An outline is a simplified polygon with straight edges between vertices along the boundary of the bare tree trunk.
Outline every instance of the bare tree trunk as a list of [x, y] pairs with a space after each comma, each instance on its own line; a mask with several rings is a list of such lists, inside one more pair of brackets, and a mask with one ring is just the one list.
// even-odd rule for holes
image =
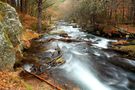
[[10, 0], [7, 0], [7, 3], [10, 4]]
[[23, 12], [23, 0], [20, 0], [20, 11]]
[[109, 18], [111, 21], [112, 17], [113, 12], [112, 7], [109, 12]]
[[15, 0], [11, 0], [11, 5], [16, 8], [16, 1]]
[[24, 0], [24, 10], [25, 14], [27, 14], [28, 4], [27, 0]]
[[126, 22], [125, 21], [125, 7], [124, 3], [125, 4], [124, 0], [123, 1], [123, 5], [122, 10], [122, 23]]
[[132, 16], [133, 14], [132, 18], [133, 16], [132, 21], [133, 19], [133, 24], [135, 24], [135, 0], [132, 0], [132, 4], [133, 4], [132, 8], [133, 12], [132, 10], [133, 13]]
[[38, 32], [40, 33], [42, 30], [42, 0], [38, 0]]
[[119, 23], [119, 21], [117, 17], [117, 9], [114, 10], [115, 16], [115, 22], [118, 23]]
[[17, 0], [16, 4], [17, 2], [17, 11], [20, 12], [20, 0]]

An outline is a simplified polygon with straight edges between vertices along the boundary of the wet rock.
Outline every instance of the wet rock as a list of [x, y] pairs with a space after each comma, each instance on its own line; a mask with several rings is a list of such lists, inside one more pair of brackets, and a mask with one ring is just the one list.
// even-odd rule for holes
[[63, 33], [63, 34], [58, 35], [65, 38], [71, 38], [70, 35], [69, 37], [67, 33]]
[[56, 30], [53, 30], [49, 33], [52, 34], [66, 34], [64, 30], [60, 29]]
[[44, 52], [41, 52], [39, 55], [40, 60], [41, 59], [40, 63], [43, 64], [47, 64], [51, 66], [55, 66], [59, 64], [63, 64], [65, 62], [63, 58], [62, 59], [62, 54], [61, 50], [56, 48], [57, 49], [50, 49]]
[[126, 40], [120, 40], [116, 42], [111, 43], [114, 45], [125, 45], [130, 43]]
[[109, 59], [109, 62], [115, 65], [124, 69], [125, 70], [135, 72], [135, 61], [133, 60], [122, 58], [117, 57], [113, 57]]
[[72, 28], [77, 28], [79, 26], [75, 23], [71, 23], [70, 25], [74, 27]]
[[129, 42], [130, 45], [135, 45], [135, 40], [132, 40], [130, 41]]
[[122, 70], [124, 69], [120, 69], [122, 68], [118, 66], [114, 66], [116, 65], [112, 63], [115, 62], [117, 62], [117, 59], [115, 57], [117, 56], [113, 57], [116, 59], [105, 57], [107, 56], [102, 57], [104, 56], [98, 56], [100, 57], [95, 56], [91, 58], [94, 58], [93, 63], [94, 63], [93, 66], [97, 73], [98, 77], [100, 77], [101, 81], [111, 86], [115, 85], [113, 86], [119, 86], [126, 82], [127, 81], [128, 81], [126, 78], [126, 73]]
[[120, 54], [124, 54], [122, 55], [123, 57], [134, 58], [135, 56], [135, 45], [123, 45], [119, 46], [113, 46], [112, 49], [116, 51], [122, 53]]
[[21, 46], [21, 42], [20, 38], [19, 38], [22, 31], [22, 26], [19, 20], [19, 18], [14, 8], [7, 4], [0, 2], [0, 19], [1, 17], [0, 22], [0, 70], [4, 70], [6, 69], [10, 70], [12, 69], [14, 64], [15, 64], [16, 56], [16, 50], [14, 48], [18, 46], [19, 48], [17, 48], [18, 50]]

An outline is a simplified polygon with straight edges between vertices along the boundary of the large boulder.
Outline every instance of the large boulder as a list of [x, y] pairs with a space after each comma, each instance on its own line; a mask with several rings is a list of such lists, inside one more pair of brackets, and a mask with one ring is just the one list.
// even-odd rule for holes
[[9, 5], [5, 3], [1, 2], [0, 3], [0, 70], [9, 70], [13, 69], [14, 63], [15, 65], [16, 57], [16, 51], [15, 47], [20, 46], [21, 44], [20, 36], [22, 32], [22, 26], [19, 20], [19, 18], [17, 14], [15, 9]]

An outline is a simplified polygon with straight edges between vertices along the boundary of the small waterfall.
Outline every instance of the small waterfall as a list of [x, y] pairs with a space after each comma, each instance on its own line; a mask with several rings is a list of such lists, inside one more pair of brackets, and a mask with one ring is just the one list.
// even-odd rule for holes
[[[65, 72], [69, 73], [67, 74], [71, 76], [69, 77], [73, 79], [78, 83], [79, 83], [82, 88], [81, 90], [100, 90], [98, 89], [103, 90], [112, 90], [110, 88], [99, 81], [96, 76], [94, 76], [93, 72], [89, 70], [86, 66], [81, 63], [76, 61], [77, 62], [71, 63], [71, 64], [64, 67], [63, 69], [67, 71]], [[85, 89], [83, 89], [84, 86]]]
[[[79, 46], [81, 47], [77, 47], [77, 45], [78, 44], [72, 43], [67, 43], [56, 41], [58, 42], [54, 42], [50, 45], [55, 46], [59, 46], [65, 53], [64, 57], [66, 61], [66, 63], [62, 66], [59, 68], [65, 71], [65, 73], [64, 75], [68, 77], [68, 78], [72, 80], [80, 86], [81, 90], [111, 90], [111, 88], [100, 81], [96, 75], [95, 75], [93, 71], [92, 72], [93, 67], [89, 68], [89, 67], [91, 63], [89, 59], [88, 58], [88, 53], [86, 53], [82, 52], [81, 48], [85, 48], [84, 44], [78, 45]], [[56, 33], [58, 28], [58, 33], [60, 29], [61, 30], [62, 30], [74, 39], [78, 39], [91, 40], [91, 36], [95, 38], [92, 39], [94, 43], [95, 42], [97, 41], [97, 43], [92, 45], [103, 48], [107, 48], [107, 45], [111, 40], [106, 39], [97, 37], [91, 34], [89, 38], [86, 38], [87, 34], [79, 31], [79, 28], [74, 28], [71, 26], [65, 26], [60, 24], [57, 29], [55, 31]], [[64, 50], [63, 48], [64, 46]], [[65, 49], [66, 47], [66, 51]], [[81, 51], [78, 51], [79, 50]], [[95, 55], [95, 52], [94, 53]], [[88, 63], [90, 64], [87, 64]]]

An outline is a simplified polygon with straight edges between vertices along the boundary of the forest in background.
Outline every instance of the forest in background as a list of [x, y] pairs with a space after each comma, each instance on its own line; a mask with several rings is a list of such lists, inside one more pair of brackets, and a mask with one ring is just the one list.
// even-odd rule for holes
[[15, 8], [19, 14], [20, 18], [25, 29], [31, 29], [35, 31], [42, 32], [43, 30], [43, 32], [49, 28], [51, 23], [51, 19], [53, 19], [53, 18], [58, 16], [58, 13], [54, 10], [58, 9], [59, 4], [65, 1], [63, 0], [0, 0], [1, 1], [5, 2], [9, 4]]
[[[68, 28], [67, 31], [71, 29], [78, 29], [79, 32], [83, 32], [86, 34], [100, 36], [101, 38], [103, 37], [109, 40], [110, 39], [117, 40], [117, 42], [112, 42], [108, 43], [110, 46], [108, 50], [120, 53], [122, 55], [119, 57], [134, 59], [135, 55], [135, 39], [134, 41], [135, 35], [135, 0], [0, 0], [0, 4], [5, 5], [4, 10], [7, 12], [3, 12], [2, 7], [0, 13], [0, 18], [1, 32], [5, 35], [2, 41], [5, 41], [3, 46], [1, 45], [0, 49], [2, 52], [1, 56], [7, 61], [7, 59], [11, 59], [5, 56], [10, 54], [13, 56], [13, 60], [15, 63], [12, 68], [18, 71], [13, 72], [9, 72], [5, 71], [0, 73], [2, 79], [0, 83], [1, 86], [10, 88], [10, 84], [13, 88], [14, 87], [12, 83], [8, 82], [11, 78], [14, 84], [18, 87], [22, 87], [26, 86], [27, 90], [32, 90], [28, 83], [21, 80], [23, 79], [18, 78], [19, 74], [24, 70], [18, 70], [18, 67], [22, 69], [22, 65], [26, 62], [34, 63], [34, 65], [37, 65], [35, 70], [39, 70], [40, 66], [41, 65], [36, 63], [36, 60], [39, 60], [39, 55], [42, 54], [40, 58], [44, 58], [44, 56], [49, 57], [46, 60], [54, 65], [67, 63], [63, 59], [56, 59], [56, 60], [52, 57], [48, 55], [44, 55], [48, 48], [47, 48], [42, 44], [48, 44], [49, 42], [60, 41], [65, 43], [80, 42], [85, 42], [88, 46], [98, 42], [98, 39], [94, 42], [81, 39], [80, 37], [81, 35], [74, 39], [63, 30], [58, 28], [57, 24], [61, 23], [68, 23], [66, 27], [70, 26], [73, 28]], [[30, 77], [31, 79], [30, 83], [35, 84], [31, 87], [35, 87], [42, 88], [40, 86], [41, 82], [39, 83], [34, 79]], [[58, 46], [54, 49], [57, 53], [48, 52], [59, 57], [61, 51]], [[51, 36], [51, 34], [55, 38], [50, 38], [46, 40], [39, 40], [38, 44], [37, 42], [39, 38]], [[3, 4], [3, 2], [8, 3], [11, 7], [5, 8], [6, 6], [8, 4]], [[11, 48], [8, 42], [9, 41], [14, 46]], [[16, 38], [19, 40], [14, 43], [14, 38]], [[21, 24], [22, 30], [17, 28]], [[62, 39], [58, 39], [54, 36], [62, 37]], [[16, 33], [16, 31], [21, 31], [17, 36]], [[21, 82], [20, 86], [16, 83]], [[46, 88], [46, 84], [44, 84], [43, 87]], [[3, 35], [0, 33], [0, 38]], [[24, 75], [25, 78], [30, 78], [28, 77]], [[51, 86], [55, 88], [55, 83], [54, 85]], [[12, 8], [13, 7], [16, 9], [16, 11]], [[2, 62], [1, 64], [6, 67]], [[8, 8], [12, 12], [8, 11]], [[19, 19], [14, 17], [18, 17], [19, 15]], [[6, 62], [7, 66], [9, 63]], [[10, 52], [13, 50], [15, 52]], [[5, 60], [0, 60], [3, 62]], [[13, 35], [16, 35], [12, 38]], [[18, 23], [16, 26], [16, 22]], [[36, 49], [39, 48], [39, 50]], [[46, 71], [45, 74], [46, 76]]]
[[[77, 23], [84, 29], [88, 32], [96, 34], [102, 33], [106, 34], [103, 36], [108, 37], [116, 37], [111, 34], [117, 34], [117, 32], [123, 32], [127, 34], [127, 33], [132, 34], [130, 33], [134, 34], [135, 33], [134, 29], [135, 29], [134, 25], [135, 23], [135, 1], [133, 0], [67, 0], [62, 4], [61, 4], [59, 9], [61, 10], [60, 15], [63, 15], [63, 17], [61, 16], [63, 18], [68, 21], [72, 22], [76, 22]], [[122, 35], [120, 36], [124, 36], [126, 35]], [[119, 34], [118, 37], [120, 37]], [[117, 38], [117, 35], [116, 36]]]
[[[99, 29], [104, 27], [108, 25], [115, 26], [119, 25], [123, 25], [124, 28], [129, 26], [130, 29], [132, 29], [135, 23], [135, 1], [133, 0], [43, 0], [39, 1], [35, 0], [0, 0], [8, 3], [11, 5], [16, 8], [16, 9], [20, 15], [24, 15], [22, 17], [25, 15], [28, 15], [32, 17], [38, 17], [36, 18], [30, 18], [35, 20], [30, 20], [35, 23], [36, 19], [38, 19], [42, 18], [42, 25], [43, 23], [42, 29], [47, 29], [48, 25], [51, 23], [51, 19], [55, 18], [54, 17], [58, 19], [63, 19], [74, 22], [78, 23], [82, 28], [91, 28], [91, 25], [101, 25], [101, 27]], [[27, 25], [31, 24], [31, 22], [27, 22], [27, 18], [29, 17], [25, 17], [23, 21], [27, 23], [25, 23], [25, 26], [29, 28]], [[33, 25], [34, 29], [38, 29], [34, 23]], [[41, 2], [41, 10], [43, 11], [39, 11], [40, 5]], [[40, 21], [37, 22], [41, 22], [41, 19]], [[40, 15], [38, 14], [41, 13]]]
[[[72, 19], [77, 20], [79, 19], [80, 21], [84, 21], [88, 23], [99, 23], [116, 24], [134, 24], [135, 22], [135, 1], [133, 0], [67, 0], [63, 6], [64, 7], [68, 7], [66, 6], [67, 4], [70, 8], [68, 12], [68, 10], [63, 13], [68, 13], [67, 16], [67, 17], [70, 16], [71, 18]], [[67, 9], [69, 8], [64, 8]]]

